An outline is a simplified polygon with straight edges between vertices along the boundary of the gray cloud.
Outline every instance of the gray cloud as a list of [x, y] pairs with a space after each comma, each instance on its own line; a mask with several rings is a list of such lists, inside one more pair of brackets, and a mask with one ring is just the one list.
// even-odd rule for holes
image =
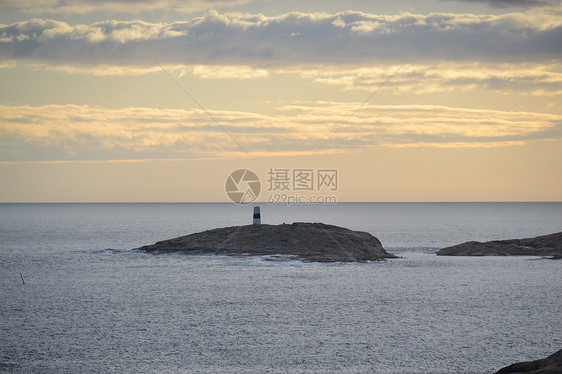
[[149, 55], [155, 55], [161, 63], [172, 65], [248, 65], [256, 67], [276, 66], [281, 67], [311, 64], [337, 65], [400, 61], [410, 56], [414, 61], [469, 61], [542, 62], [546, 60], [559, 60], [562, 55], [562, 21], [554, 15], [550, 18], [527, 16], [520, 14], [497, 16], [457, 15], [445, 14], [384, 16], [353, 12], [346, 12], [332, 15], [291, 13], [276, 17], [209, 12], [207, 15], [183, 22], [163, 23], [149, 23], [141, 21], [108, 21], [85, 25], [72, 25], [52, 20], [38, 19], [0, 26], [0, 61], [39, 64], [95, 67], [100, 65], [144, 67], [155, 65]]

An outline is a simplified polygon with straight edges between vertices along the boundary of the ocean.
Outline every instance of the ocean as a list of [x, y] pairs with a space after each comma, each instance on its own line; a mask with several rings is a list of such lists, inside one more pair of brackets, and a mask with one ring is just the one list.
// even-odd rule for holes
[[[260, 257], [152, 255], [126, 250], [169, 238], [218, 227], [251, 224], [253, 205], [180, 203], [176, 204], [0, 204], [0, 373], [491, 373], [513, 362], [544, 357], [562, 348], [562, 262], [530, 257], [436, 257], [437, 249], [470, 240], [488, 240], [530, 237], [562, 231], [562, 203], [342, 203], [331, 205], [260, 205], [263, 223], [321, 222], [369, 232], [379, 238], [386, 250], [401, 257], [381, 262], [320, 264], [295, 261], [272, 262]], [[126, 251], [112, 253], [107, 247]]]

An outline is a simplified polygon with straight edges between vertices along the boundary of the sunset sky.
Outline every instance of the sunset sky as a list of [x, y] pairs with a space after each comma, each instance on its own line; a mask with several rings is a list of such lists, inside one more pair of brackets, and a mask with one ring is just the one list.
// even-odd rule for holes
[[259, 174], [264, 189], [269, 168], [338, 169], [337, 201], [562, 201], [562, 2], [545, 0], [297, 0], [116, 0], [0, 0], [0, 202], [228, 202], [224, 184], [231, 171], [245, 167]]

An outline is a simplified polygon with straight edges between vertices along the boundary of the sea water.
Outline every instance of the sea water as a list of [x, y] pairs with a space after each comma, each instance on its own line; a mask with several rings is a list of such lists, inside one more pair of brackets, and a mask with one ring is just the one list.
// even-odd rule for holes
[[262, 257], [163, 255], [105, 251], [106, 247], [124, 250], [170, 238], [217, 227], [250, 224], [254, 207], [229, 204], [0, 204], [0, 372], [13, 373], [490, 373], [513, 362], [543, 357], [562, 348], [562, 262], [531, 257], [443, 257], [433, 254], [439, 248], [470, 240], [488, 240], [528, 237], [562, 231], [562, 203], [360, 203], [328, 205], [261, 205], [262, 223], [323, 222], [369, 232], [378, 237], [388, 251], [402, 257], [388, 261], [357, 264], [330, 263], [272, 262]]

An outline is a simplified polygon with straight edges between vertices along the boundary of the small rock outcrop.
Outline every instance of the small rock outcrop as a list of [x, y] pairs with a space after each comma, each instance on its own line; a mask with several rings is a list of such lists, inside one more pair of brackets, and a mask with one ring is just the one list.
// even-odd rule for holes
[[554, 258], [560, 258], [562, 255], [562, 232], [532, 238], [490, 241], [482, 243], [476, 241], [472, 241], [441, 249], [437, 253], [437, 255], [481, 256], [496, 255], [502, 256], [509, 255], [522, 255], [551, 256]]
[[151, 253], [219, 254], [220, 255], [260, 255], [283, 256], [304, 261], [323, 262], [348, 262], [380, 260], [387, 258], [397, 258], [392, 254], [387, 253], [378, 239], [367, 232], [354, 231], [341, 227], [319, 223], [292, 223], [294, 224], [271, 225], [263, 224], [220, 228], [162, 241], [135, 249]]
[[531, 374], [558, 374], [562, 373], [562, 349], [555, 353], [547, 357], [547, 358], [524, 362], [516, 363], [503, 368], [496, 372], [495, 374], [518, 374], [522, 373]]

